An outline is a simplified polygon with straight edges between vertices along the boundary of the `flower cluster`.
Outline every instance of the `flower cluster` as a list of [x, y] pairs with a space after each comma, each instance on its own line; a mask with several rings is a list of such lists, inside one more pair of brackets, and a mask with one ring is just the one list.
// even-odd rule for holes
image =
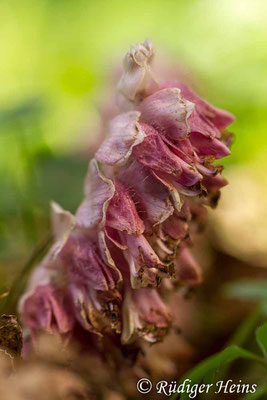
[[20, 303], [20, 311], [23, 322], [30, 330], [33, 336], [41, 329], [71, 335], [77, 327], [101, 335], [119, 335], [123, 344], [130, 343], [141, 337], [150, 342], [161, 340], [171, 326], [171, 315], [161, 296], [164, 285], [169, 290], [178, 285], [192, 286], [202, 281], [201, 271], [190, 250], [194, 234], [201, 226], [207, 205], [215, 206], [221, 189], [227, 182], [221, 175], [223, 167], [213, 162], [230, 154], [229, 147], [231, 135], [224, 130], [234, 119], [232, 115], [207, 103], [180, 82], [170, 81], [159, 82], [153, 75], [152, 66], [154, 51], [151, 42], [147, 41], [130, 49], [125, 58], [123, 74], [118, 84], [117, 101], [120, 111], [110, 122], [106, 138], [90, 162], [85, 184], [84, 198], [74, 217], [53, 202], [52, 207], [55, 242], [48, 254], [33, 275], [28, 289]]

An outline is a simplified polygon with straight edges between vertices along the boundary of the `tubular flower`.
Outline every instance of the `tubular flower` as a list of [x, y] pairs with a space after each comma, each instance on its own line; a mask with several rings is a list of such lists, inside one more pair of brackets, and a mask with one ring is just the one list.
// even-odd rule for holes
[[123, 62], [124, 68], [124, 72], [120, 80], [118, 85], [119, 93], [122, 93], [125, 102], [125, 98], [130, 102], [134, 102], [143, 97], [147, 93], [155, 87], [156, 83], [152, 72], [151, 65], [153, 60], [154, 54], [154, 49], [152, 44], [148, 39], [142, 44], [138, 44], [134, 47], [132, 46], [130, 50], [126, 55]]
[[117, 288], [121, 275], [110, 256], [107, 259], [107, 249], [100, 232], [97, 242], [84, 233], [74, 231], [59, 255], [67, 274], [68, 285], [67, 289], [69, 298], [73, 312], [76, 318], [84, 328], [95, 333], [99, 333], [110, 328], [120, 332], [119, 305], [121, 300], [121, 296]]
[[73, 326], [74, 319], [68, 307], [66, 296], [65, 280], [59, 267], [59, 262], [58, 255], [68, 239], [71, 233], [73, 224], [73, 219], [72, 214], [62, 209], [58, 204], [51, 202], [51, 215], [54, 238], [54, 242], [49, 252], [38, 267], [34, 270], [26, 291], [19, 301], [19, 310], [23, 324], [30, 330], [34, 338], [40, 330], [45, 330], [51, 333], [55, 333], [64, 334], [70, 332]]
[[56, 284], [51, 273], [41, 265], [35, 270], [28, 290], [21, 299], [19, 308], [23, 324], [28, 327], [33, 337], [35, 338], [36, 334], [42, 330], [45, 330], [50, 333], [66, 334], [72, 330], [74, 319], [68, 307], [64, 294], [64, 290]]
[[[169, 278], [176, 284], [164, 286], [171, 288], [182, 285], [194, 286], [202, 281], [201, 269], [190, 252], [195, 233], [201, 230], [206, 213], [206, 205], [215, 206], [219, 197], [220, 189], [228, 183], [221, 175], [223, 166], [213, 162], [230, 154], [231, 135], [224, 130], [235, 120], [230, 113], [215, 107], [200, 98], [182, 83], [174, 81], [162, 82], [154, 77], [152, 66], [154, 51], [152, 42], [147, 41], [130, 49], [125, 58], [123, 74], [118, 85], [117, 96], [120, 113], [109, 122], [105, 139], [90, 162], [84, 188], [84, 198], [74, 217], [54, 204], [53, 211], [55, 242], [42, 264], [42, 269], [46, 280], [44, 286], [34, 285], [34, 296], [31, 283], [20, 307], [24, 322], [28, 326], [51, 330], [51, 324], [56, 325], [59, 333], [71, 330], [71, 321], [82, 330], [104, 335], [121, 335], [122, 344], [135, 341], [139, 336], [150, 342], [160, 341], [171, 326], [171, 315], [163, 301], [158, 287], [163, 279]], [[46, 311], [40, 319], [37, 304], [41, 304]]]
[[143, 337], [148, 341], [153, 343], [158, 341], [167, 333], [170, 323], [170, 313], [161, 298], [157, 290], [152, 288], [143, 288], [138, 290], [134, 290], [129, 287], [126, 291], [124, 299], [123, 310], [123, 316], [124, 322], [122, 336], [122, 343], [129, 343], [135, 340], [139, 336]]

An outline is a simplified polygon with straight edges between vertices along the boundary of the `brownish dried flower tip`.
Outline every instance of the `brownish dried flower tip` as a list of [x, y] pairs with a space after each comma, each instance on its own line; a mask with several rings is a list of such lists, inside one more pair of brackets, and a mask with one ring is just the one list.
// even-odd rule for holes
[[7, 315], [3, 314], [0, 318], [0, 351], [7, 353], [11, 358], [17, 357], [21, 357], [22, 347], [22, 343], [23, 339], [22, 334], [22, 330], [18, 322], [17, 318], [13, 315]]

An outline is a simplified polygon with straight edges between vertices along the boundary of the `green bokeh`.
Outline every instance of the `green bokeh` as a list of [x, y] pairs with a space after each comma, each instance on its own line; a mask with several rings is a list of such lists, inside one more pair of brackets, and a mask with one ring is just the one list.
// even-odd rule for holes
[[73, 211], [82, 197], [82, 182], [87, 168], [87, 157], [82, 157], [80, 151], [87, 139], [95, 135], [98, 118], [97, 104], [105, 90], [108, 75], [112, 73], [112, 65], [121, 60], [130, 45], [147, 38], [151, 39], [157, 48], [163, 49], [189, 70], [204, 96], [218, 106], [228, 109], [236, 115], [237, 119], [231, 130], [237, 135], [232, 154], [225, 164], [256, 162], [266, 163], [265, 156], [267, 149], [266, 123], [267, 95], [267, 53], [266, 49], [267, 31], [267, 2], [263, 0], [131, 0], [2, 0], [0, 4], [0, 80], [0, 178], [1, 188], [0, 211], [0, 247], [5, 265], [20, 263], [34, 245], [48, 230], [48, 201], [52, 198]]

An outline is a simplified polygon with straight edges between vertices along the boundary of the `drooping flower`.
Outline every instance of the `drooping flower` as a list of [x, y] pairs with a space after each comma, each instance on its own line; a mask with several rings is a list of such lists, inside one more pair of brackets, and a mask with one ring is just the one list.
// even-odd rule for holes
[[41, 263], [33, 272], [26, 291], [20, 300], [19, 305], [19, 310], [23, 324], [28, 327], [34, 337], [39, 331], [44, 330], [53, 333], [65, 334], [71, 331], [74, 321], [73, 316], [68, 308], [65, 296], [66, 289], [63, 275], [58, 273], [58, 265], [59, 267], [58, 255], [61, 250], [70, 236], [73, 225], [73, 219], [72, 214], [62, 209], [57, 203], [51, 203], [51, 215], [54, 238], [54, 242], [50, 250]]
[[130, 50], [126, 55], [123, 62], [124, 68], [124, 72], [119, 82], [118, 87], [119, 91], [123, 96], [126, 99], [130, 102], [134, 102], [141, 98], [146, 94], [150, 92], [156, 85], [156, 83], [151, 67], [154, 55], [154, 49], [152, 44], [148, 39], [142, 44], [138, 44], [134, 47], [132, 46]]
[[71, 332], [73, 326], [74, 320], [73, 316], [65, 300], [64, 293], [64, 289], [56, 284], [50, 271], [42, 266], [37, 267], [31, 279], [31, 284], [27, 291], [21, 299], [19, 309], [23, 324], [28, 327], [34, 338], [39, 331], [46, 331], [50, 333], [65, 334]]
[[171, 321], [171, 314], [162, 300], [157, 290], [152, 288], [144, 288], [137, 290], [128, 287], [125, 293], [123, 308], [123, 320], [122, 343], [130, 343], [137, 339], [139, 336], [143, 337], [148, 341], [153, 343], [162, 340], [168, 331]]
[[118, 289], [121, 278], [121, 274], [115, 265], [106, 246], [105, 240], [103, 236], [103, 232], [100, 232], [96, 241], [83, 232], [74, 232], [62, 250], [59, 256], [66, 271], [68, 283], [67, 288], [67, 296], [69, 300], [75, 317], [83, 327], [84, 329], [101, 334], [103, 330], [110, 328], [120, 332], [120, 306], [121, 296]]

